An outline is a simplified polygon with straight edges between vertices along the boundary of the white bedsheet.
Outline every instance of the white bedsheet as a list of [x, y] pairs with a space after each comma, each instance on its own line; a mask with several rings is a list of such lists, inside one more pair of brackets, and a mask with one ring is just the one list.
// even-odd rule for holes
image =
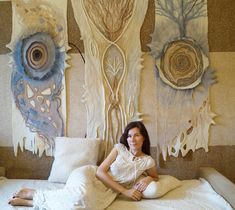
[[[121, 196], [112, 203], [107, 209], [108, 210], [169, 210], [232, 210], [231, 206], [219, 195], [214, 191], [207, 181], [203, 179], [197, 180], [184, 180], [182, 186], [168, 193], [164, 196], [160, 198], [156, 199], [144, 199], [138, 202], [130, 201], [122, 197]], [[7, 179], [2, 177], [0, 180], [0, 210], [30, 210], [33, 208], [25, 207], [13, 207], [8, 205], [8, 201], [11, 196], [22, 187], [29, 187], [39, 189], [55, 189], [62, 188], [64, 184], [58, 184], [49, 182], [45, 180], [25, 180]]]

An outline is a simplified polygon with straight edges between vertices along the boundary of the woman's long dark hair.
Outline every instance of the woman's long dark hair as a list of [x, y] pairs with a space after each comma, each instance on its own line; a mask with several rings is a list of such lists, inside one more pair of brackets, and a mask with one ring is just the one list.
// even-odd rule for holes
[[143, 123], [139, 121], [132, 121], [134, 122], [130, 122], [126, 127], [120, 139], [120, 143], [124, 144], [129, 150], [129, 146], [127, 141], [128, 135], [129, 130], [133, 128], [138, 128], [140, 132], [144, 139], [142, 147], [142, 152], [148, 155], [150, 155], [150, 141], [148, 133]]

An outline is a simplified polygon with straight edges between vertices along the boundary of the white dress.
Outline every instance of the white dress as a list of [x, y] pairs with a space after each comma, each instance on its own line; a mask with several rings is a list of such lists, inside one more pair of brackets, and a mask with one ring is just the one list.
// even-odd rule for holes
[[[95, 175], [97, 168], [98, 167], [89, 165], [87, 166], [80, 167], [74, 170], [69, 177], [64, 188], [63, 189], [47, 191], [37, 191], [34, 197], [34, 208], [42, 210], [79, 210], [83, 209], [88, 210], [102, 210], [109, 206], [117, 196], [117, 193], [112, 190], [104, 185], [101, 181], [97, 179]], [[134, 157], [127, 149], [123, 144], [116, 144], [115, 147], [117, 149], [118, 153], [116, 160], [111, 164], [109, 172], [113, 179], [127, 188], [131, 188], [134, 184], [139, 176], [145, 172], [146, 170], [155, 166], [155, 162], [152, 157], [147, 155], [139, 157]]]

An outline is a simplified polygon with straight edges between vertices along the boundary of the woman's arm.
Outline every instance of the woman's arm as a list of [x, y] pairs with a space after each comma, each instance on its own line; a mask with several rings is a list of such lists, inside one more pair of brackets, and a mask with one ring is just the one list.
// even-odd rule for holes
[[147, 176], [139, 180], [134, 186], [134, 188], [141, 192], [143, 192], [147, 187], [150, 183], [150, 182], [154, 181], [158, 181], [158, 174], [156, 168], [156, 166], [155, 166], [151, 168], [147, 170], [146, 169]]
[[111, 165], [117, 157], [118, 153], [116, 148], [114, 148], [107, 157], [101, 164], [98, 168], [96, 173], [96, 177], [102, 181], [105, 185], [120, 193], [126, 189], [121, 185], [114, 181], [113, 180], [111, 176], [109, 175], [108, 171]]
[[118, 154], [118, 152], [116, 148], [113, 148], [113, 149], [109, 155], [107, 157], [101, 164], [98, 168], [96, 173], [96, 177], [102, 181], [106, 186], [111, 188], [115, 191], [135, 200], [140, 200], [142, 196], [142, 193], [135, 189], [131, 189], [129, 190], [124, 187], [120, 184], [113, 180], [111, 176], [109, 175], [108, 171], [111, 165], [115, 160]]
[[156, 166], [153, 166], [153, 167], [147, 170], [146, 171], [147, 175], [153, 178], [154, 181], [158, 181], [158, 174], [156, 168]]

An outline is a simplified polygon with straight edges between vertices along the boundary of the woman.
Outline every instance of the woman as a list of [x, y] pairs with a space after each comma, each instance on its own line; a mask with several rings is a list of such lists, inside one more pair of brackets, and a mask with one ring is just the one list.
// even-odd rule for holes
[[146, 129], [143, 123], [138, 121], [129, 123], [126, 127], [125, 130], [120, 139], [120, 143], [115, 145], [111, 152], [98, 168], [91, 166], [80, 167], [72, 172], [64, 188], [63, 189], [47, 191], [37, 191], [33, 189], [21, 189], [8, 203], [14, 206], [19, 205], [30, 206], [34, 206], [40, 209], [44, 209], [48, 210], [55, 209], [57, 210], [62, 209], [88, 209], [90, 210], [95, 209], [97, 210], [106, 208], [116, 197], [120, 193], [129, 198], [135, 201], [139, 201], [144, 195], [150, 182], [158, 180], [158, 176], [153, 158], [150, 155], [150, 140]]

